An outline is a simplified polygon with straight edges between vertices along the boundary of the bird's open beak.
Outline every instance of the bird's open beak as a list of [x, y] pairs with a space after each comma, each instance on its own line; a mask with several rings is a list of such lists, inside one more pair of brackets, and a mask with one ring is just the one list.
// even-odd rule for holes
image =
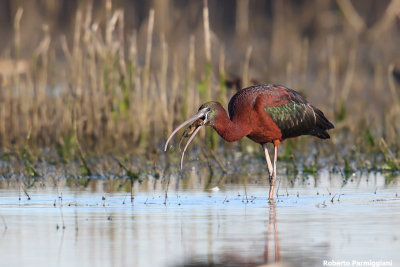
[[[184, 154], [188, 146], [193, 139], [199, 131], [201, 127], [205, 125], [207, 122], [207, 116], [209, 111], [205, 108], [204, 108], [178, 126], [171, 134], [167, 140], [164, 149], [165, 152], [168, 148], [168, 144], [174, 135], [182, 128], [186, 125], [190, 123], [192, 123], [183, 135], [185, 136], [183, 137], [190, 137], [183, 150], [181, 158], [181, 163], [180, 165], [182, 170]], [[195, 127], [195, 130], [193, 130], [193, 127]]]

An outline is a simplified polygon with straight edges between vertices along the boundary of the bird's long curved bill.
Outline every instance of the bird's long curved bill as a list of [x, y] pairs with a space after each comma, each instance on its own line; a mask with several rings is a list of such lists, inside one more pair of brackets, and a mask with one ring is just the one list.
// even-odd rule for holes
[[[168, 144], [174, 135], [182, 128], [186, 125], [190, 123], [192, 123], [206, 115], [206, 111], [204, 110], [200, 110], [200, 111], [178, 126], [171, 134], [167, 140], [164, 149], [164, 151], [166, 151], [168, 147]], [[183, 166], [183, 162], [184, 154], [186, 150], [190, 143], [197, 134], [202, 126], [204, 126], [205, 121], [203, 121], [203, 123], [197, 126], [193, 133], [191, 134], [189, 139], [185, 146], [181, 156], [181, 160], [180, 164], [181, 170]]]
[[198, 119], [202, 117], [206, 114], [204, 110], [201, 110], [194, 115], [185, 121], [176, 128], [171, 134], [167, 140], [164, 149], [164, 151], [166, 151], [168, 147], [168, 144], [174, 135], [182, 128], [187, 124], [191, 123]]
[[181, 169], [183, 168], [183, 164], [184, 154], [186, 150], [190, 143], [202, 127], [203, 125], [200, 126], [199, 125], [190, 137], [184, 148], [183, 152], [182, 152], [180, 164]]

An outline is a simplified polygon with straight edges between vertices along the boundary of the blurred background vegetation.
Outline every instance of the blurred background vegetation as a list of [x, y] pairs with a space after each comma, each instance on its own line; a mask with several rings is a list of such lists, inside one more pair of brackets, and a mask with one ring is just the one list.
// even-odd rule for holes
[[[400, 170], [400, 0], [326, 0], [320, 1], [210, 0], [206, 1], [174, 0], [133, 1], [123, 0], [84, 1], [72, 0], [34, 0], [28, 1], [0, 0], [0, 142], [0, 150], [4, 161], [11, 155], [25, 160], [26, 168], [34, 175], [35, 158], [51, 150], [64, 161], [79, 157], [86, 172], [90, 171], [84, 154], [150, 155], [160, 153], [167, 136], [175, 126], [197, 110], [201, 103], [212, 99], [221, 101], [225, 106], [236, 90], [258, 83], [272, 83], [281, 84], [299, 91], [324, 112], [336, 127], [331, 133], [332, 140], [323, 143], [313, 138], [300, 138], [288, 141], [282, 147], [281, 158], [290, 162], [304, 156], [303, 170], [315, 171], [318, 157], [325, 157], [347, 169], [383, 169]], [[227, 144], [214, 134], [207, 139], [208, 146], [218, 153], [237, 151], [261, 153], [260, 147], [245, 140], [237, 144]]]

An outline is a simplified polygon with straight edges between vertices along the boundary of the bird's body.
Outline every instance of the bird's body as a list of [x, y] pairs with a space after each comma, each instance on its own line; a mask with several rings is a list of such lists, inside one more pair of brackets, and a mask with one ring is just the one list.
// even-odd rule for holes
[[[334, 128], [333, 124], [329, 122], [321, 111], [310, 104], [300, 94], [295, 91], [279, 85], [265, 84], [267, 85], [257, 85], [243, 89], [236, 93], [231, 99], [228, 106], [229, 117], [225, 110], [219, 102], [207, 102], [200, 107], [198, 113], [180, 125], [171, 135], [167, 142], [165, 150], [169, 141], [178, 130], [188, 123], [195, 121], [191, 126], [194, 124], [196, 129], [191, 131], [192, 135], [186, 145], [183, 154], [194, 136], [203, 125], [207, 125], [213, 127], [224, 140], [231, 142], [236, 141], [246, 136], [255, 142], [263, 146], [270, 175], [270, 191], [269, 198], [273, 199], [273, 187], [275, 182], [276, 170], [277, 149], [280, 143], [286, 139], [303, 135], [312, 135], [324, 139], [330, 138], [327, 130]], [[275, 147], [274, 168], [272, 165], [265, 143], [273, 143]]]
[[229, 115], [232, 121], [236, 121], [242, 124], [245, 120], [247, 127], [252, 130], [247, 136], [253, 141], [261, 144], [272, 142], [275, 140], [283, 141], [285, 139], [302, 135], [313, 135], [324, 139], [329, 138], [329, 134], [325, 130], [333, 128], [333, 125], [327, 120], [322, 112], [311, 105], [297, 92], [282, 86], [268, 84], [270, 85], [260, 85], [254, 86], [241, 90], [233, 96], [228, 105]]

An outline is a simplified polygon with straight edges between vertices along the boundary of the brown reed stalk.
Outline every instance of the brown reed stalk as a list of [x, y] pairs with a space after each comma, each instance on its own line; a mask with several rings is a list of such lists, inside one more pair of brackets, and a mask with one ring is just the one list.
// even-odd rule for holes
[[236, 1], [236, 25], [235, 29], [236, 31], [236, 35], [240, 38], [246, 38], [249, 28], [249, 6], [250, 0], [238, 0], [240, 1]]
[[328, 40], [328, 57], [329, 77], [329, 85], [331, 92], [331, 101], [330, 105], [332, 106], [335, 113], [337, 113], [337, 94], [338, 96], [337, 89], [337, 59], [335, 55], [334, 50], [335, 40], [333, 36], [331, 36]]
[[345, 101], [349, 96], [350, 90], [352, 86], [354, 78], [355, 69], [356, 63], [357, 50], [358, 46], [356, 46], [351, 49], [348, 61], [348, 64], [343, 84], [341, 94], [341, 101]]
[[179, 90], [181, 86], [181, 74], [183, 71], [178, 69], [179, 67], [177, 56], [176, 54], [175, 54], [172, 60], [172, 69], [171, 82], [169, 99], [168, 104], [168, 115], [170, 116], [170, 120], [167, 126], [168, 132], [171, 132], [173, 123], [174, 115], [175, 100], [181, 95]]
[[247, 47], [245, 59], [243, 67], [243, 79], [242, 77], [243, 84], [243, 88], [248, 87], [249, 85], [249, 71], [250, 63], [252, 52], [253, 49], [251, 45], [250, 45]]
[[391, 100], [393, 104], [388, 106], [387, 116], [385, 117], [386, 121], [387, 128], [388, 128], [386, 132], [387, 138], [391, 143], [396, 144], [400, 144], [398, 136], [400, 128], [398, 122], [400, 119], [400, 100], [396, 90], [395, 82], [393, 76], [394, 64], [389, 64], [387, 75], [389, 88], [391, 93]]
[[152, 40], [154, 25], [154, 9], [150, 9], [149, 14], [147, 32], [146, 52], [145, 57], [145, 65], [143, 71], [143, 80], [141, 90], [140, 114], [144, 114], [140, 118], [140, 143], [141, 147], [145, 147], [147, 144], [147, 140], [150, 128], [149, 119], [151, 104], [149, 106], [149, 101], [151, 100], [150, 77], [150, 70], [152, 47]]
[[[12, 136], [18, 136], [17, 128], [18, 122], [18, 108], [14, 99], [13, 92], [14, 91], [10, 90], [6, 92], [4, 97], [5, 103], [9, 103], [9, 115], [7, 119], [9, 122], [8, 128], [10, 129], [9, 134]], [[21, 42], [21, 26], [20, 26], [23, 13], [23, 8], [19, 7], [15, 15], [14, 20], [14, 55], [18, 60], [20, 56]], [[20, 81], [15, 64], [12, 64], [13, 76], [13, 81], [17, 89], [16, 88], [17, 94], [20, 87]], [[6, 132], [3, 133], [6, 134]]]
[[144, 90], [148, 90], [150, 75], [149, 75], [151, 59], [152, 47], [152, 40], [154, 25], [154, 9], [150, 9], [149, 14], [148, 22], [147, 35], [146, 49], [145, 62], [145, 67]]
[[192, 93], [188, 98], [187, 105], [187, 107], [184, 115], [185, 119], [188, 115], [188, 113], [189, 107], [198, 106], [200, 101], [199, 98], [198, 90], [194, 90], [194, 81], [196, 72], [195, 51], [195, 46], [196, 40], [194, 35], [191, 35], [190, 38], [189, 48], [188, 67], [188, 75], [187, 73], [188, 79], [188, 88], [192, 88], [193, 89], [188, 91]]
[[20, 54], [21, 44], [21, 25], [20, 27], [22, 16], [24, 11], [22, 7], [18, 7], [17, 11], [14, 18], [14, 54], [16, 58], [19, 58]]
[[0, 105], [0, 127], [1, 143], [3, 147], [6, 147], [9, 143], [7, 139], [6, 130], [7, 126], [6, 125], [7, 120], [6, 119], [6, 115], [7, 111], [6, 109], [6, 105]]
[[72, 59], [74, 63], [72, 71], [73, 71], [74, 79], [72, 79], [76, 82], [74, 87], [75, 87], [76, 92], [75, 92], [78, 99], [80, 99], [82, 95], [82, 75], [81, 77], [82, 70], [81, 65], [82, 55], [80, 47], [80, 43], [82, 24], [82, 12], [79, 8], [76, 13], [75, 25], [73, 38], [72, 55]]
[[203, 0], [203, 22], [204, 30], [205, 58], [207, 63], [211, 61], [211, 43], [210, 32], [209, 19], [208, 0]]
[[308, 69], [309, 57], [309, 39], [304, 37], [302, 45], [301, 62], [301, 68], [302, 74], [300, 83], [299, 88], [300, 90], [304, 90], [307, 86]]
[[392, 96], [391, 98], [394, 103], [394, 106], [399, 106], [400, 102], [400, 99], [397, 93], [395, 84], [393, 76], [394, 68], [394, 64], [390, 64], [388, 68], [388, 72], [387, 73], [389, 88]]
[[376, 22], [372, 28], [368, 30], [368, 35], [372, 40], [376, 40], [383, 32], [388, 30], [391, 26], [395, 24], [400, 12], [400, 0], [391, 0], [391, 2], [387, 6], [385, 11], [378, 22]]
[[[160, 86], [160, 102], [161, 109], [160, 113], [161, 113], [165, 124], [167, 124], [167, 132], [169, 132], [170, 126], [172, 129], [172, 122], [174, 122], [170, 119], [173, 118], [172, 114], [169, 114], [168, 106], [167, 85], [168, 63], [168, 44], [166, 43], [165, 36], [164, 34], [161, 34], [161, 47], [162, 51], [161, 60]], [[171, 98], [170, 101], [172, 100]]]
[[207, 101], [210, 99], [211, 95], [211, 89], [209, 79], [210, 81], [211, 63], [211, 42], [209, 20], [208, 0], [203, 0], [203, 16], [204, 38], [205, 54], [206, 66], [206, 72], [204, 93], [204, 97], [203, 101]]
[[132, 136], [133, 140], [138, 140], [140, 136], [140, 127], [135, 127], [138, 123], [138, 116], [135, 116], [138, 111], [137, 107], [139, 103], [141, 98], [139, 89], [141, 88], [140, 79], [140, 71], [138, 66], [137, 51], [137, 32], [133, 31], [129, 39], [129, 52], [128, 56], [129, 76], [129, 89], [131, 90], [130, 99], [130, 103], [131, 103], [129, 112], [130, 116], [129, 125], [129, 129], [132, 129]]
[[353, 6], [351, 2], [352, 1], [342, 0], [335, 0], [342, 11], [345, 17], [348, 21], [349, 23], [355, 30], [358, 34], [365, 30], [366, 26], [363, 20]]
[[123, 10], [117, 10], [118, 18], [118, 37], [119, 47], [118, 51], [119, 59], [120, 70], [125, 78], [127, 75], [127, 71], [125, 55], [125, 47], [124, 28], [124, 23], [125, 17], [124, 19], [124, 14]]
[[289, 61], [286, 65], [286, 86], [290, 87], [288, 88], [293, 88], [293, 81], [292, 83], [293, 77], [293, 65], [291, 61]]
[[219, 77], [220, 75], [219, 94], [218, 99], [220, 103], [221, 103], [224, 107], [227, 101], [226, 81], [225, 62], [225, 54], [224, 47], [225, 46], [221, 45], [219, 55], [220, 55], [219, 60]]

